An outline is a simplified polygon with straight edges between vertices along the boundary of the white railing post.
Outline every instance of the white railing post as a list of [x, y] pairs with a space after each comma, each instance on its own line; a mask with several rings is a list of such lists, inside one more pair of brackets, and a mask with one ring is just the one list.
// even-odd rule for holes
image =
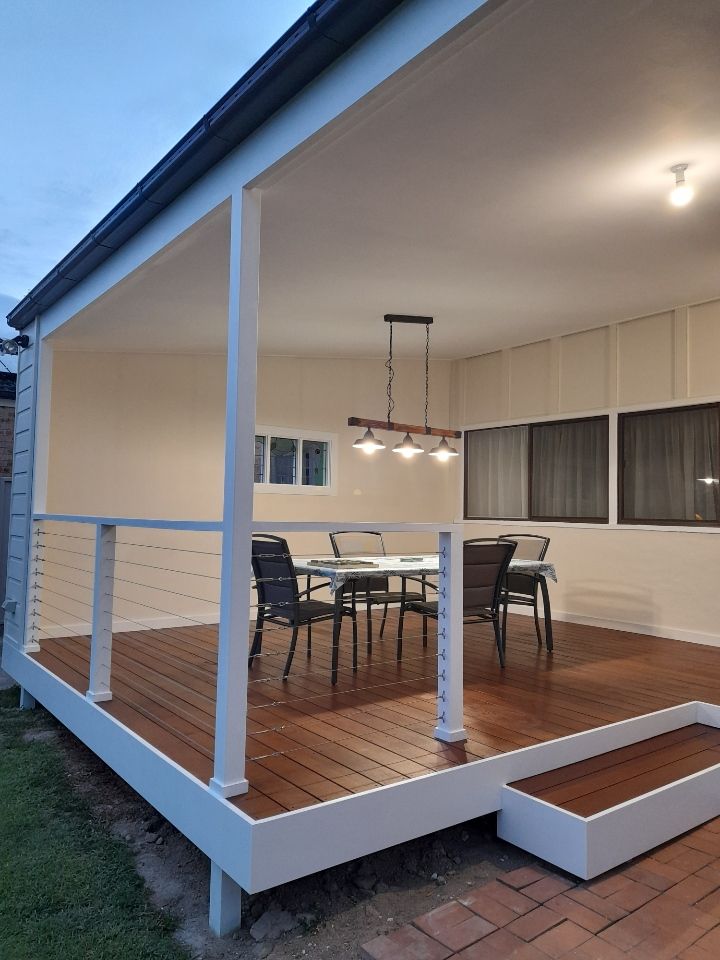
[[112, 700], [110, 681], [111, 677], [112, 633], [116, 529], [115, 525], [97, 524], [96, 531], [92, 618], [92, 629], [90, 653], [89, 686], [86, 695], [87, 699], [93, 702]]
[[[43, 548], [41, 523], [33, 520], [31, 524], [31, 534], [29, 538], [29, 548], [26, 608], [27, 612], [24, 618], [25, 627], [23, 634], [22, 650], [26, 653], [40, 652], [39, 633], [39, 612], [38, 608], [42, 579], [42, 572], [41, 565], [42, 561], [41, 552]], [[14, 614], [17, 607], [17, 600], [6, 600], [3, 605], [6, 613]]]
[[465, 741], [468, 735], [464, 729], [463, 688], [463, 528], [461, 524], [453, 524], [448, 531], [439, 533], [439, 549], [440, 553], [438, 594], [438, 721], [434, 733], [435, 738], [449, 743]]
[[218, 644], [217, 687], [213, 776], [209, 785], [213, 791], [227, 798], [247, 792], [249, 785], [245, 775], [245, 763], [251, 576], [251, 547], [254, 487], [254, 453], [260, 241], [260, 192], [244, 189], [232, 197], [230, 245], [227, 391], [220, 618]]

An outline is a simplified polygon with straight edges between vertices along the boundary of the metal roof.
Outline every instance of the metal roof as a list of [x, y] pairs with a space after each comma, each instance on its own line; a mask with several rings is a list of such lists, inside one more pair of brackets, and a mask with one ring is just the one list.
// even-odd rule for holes
[[56, 302], [185, 190], [259, 127], [302, 89], [403, 2], [397, 0], [317, 0], [306, 12], [160, 161], [8, 314], [8, 322], [17, 329], [23, 329], [40, 313]]

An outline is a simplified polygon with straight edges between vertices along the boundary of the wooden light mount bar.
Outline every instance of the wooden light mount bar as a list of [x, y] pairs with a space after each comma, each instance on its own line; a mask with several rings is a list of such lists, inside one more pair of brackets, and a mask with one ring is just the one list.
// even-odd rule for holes
[[388, 323], [394, 323], [417, 324], [428, 325], [433, 324], [434, 320], [432, 317], [409, 315], [402, 315], [386, 314], [384, 317], [384, 321]]
[[348, 417], [348, 426], [354, 426], [385, 430], [391, 432], [418, 434], [458, 439], [462, 437], [462, 432], [450, 429], [430, 427], [386, 421], [353, 417]]

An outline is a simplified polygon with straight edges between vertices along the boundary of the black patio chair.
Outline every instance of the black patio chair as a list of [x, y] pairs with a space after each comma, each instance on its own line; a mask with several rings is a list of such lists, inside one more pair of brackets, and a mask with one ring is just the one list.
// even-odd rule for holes
[[[539, 574], [512, 571], [507, 574], [503, 588], [503, 630], [505, 634], [508, 608], [511, 604], [531, 607], [533, 611], [538, 647], [542, 647], [543, 639], [539, 621], [538, 590], [542, 594], [545, 625], [545, 642], [548, 653], [553, 651], [553, 639], [550, 604], [546, 578]], [[517, 544], [513, 559], [532, 560], [544, 560], [551, 540], [545, 536], [530, 534], [503, 534], [501, 539]]]
[[311, 632], [313, 623], [333, 620], [332, 683], [337, 681], [337, 661], [342, 618], [347, 615], [351, 617], [353, 630], [353, 669], [357, 670], [357, 624], [355, 610], [351, 605], [336, 606], [332, 603], [308, 598], [310, 594], [328, 585], [324, 582], [301, 592], [287, 542], [282, 538], [271, 535], [255, 535], [252, 540], [252, 567], [258, 599], [257, 614], [254, 637], [249, 656], [249, 665], [251, 669], [255, 657], [261, 653], [264, 622], [271, 622], [292, 628], [289, 651], [283, 674], [283, 681], [288, 678], [296, 646], [299, 629], [304, 626], [307, 631], [308, 657], [311, 651]]
[[[492, 623], [501, 667], [505, 667], [505, 637], [500, 622], [500, 613], [503, 583], [511, 560], [515, 551], [514, 543], [493, 538], [477, 538], [463, 542], [463, 618], [465, 623]], [[408, 603], [407, 609], [433, 619], [438, 619], [438, 603], [434, 601]]]
[[[397, 658], [401, 660], [404, 617], [408, 603], [412, 600], [422, 601], [426, 599], [428, 585], [434, 589], [434, 585], [427, 583], [425, 578], [407, 576], [401, 578], [401, 591], [391, 591], [388, 577], [371, 577], [356, 579], [346, 585], [347, 590], [353, 589], [352, 604], [362, 603], [366, 604], [366, 640], [368, 653], [372, 653], [372, 606], [383, 606], [383, 612], [379, 634], [382, 640], [386, 623], [389, 604], [399, 604], [399, 614], [397, 644]], [[335, 557], [380, 557], [387, 556], [382, 533], [371, 531], [340, 531], [329, 534], [333, 551]], [[407, 592], [407, 581], [414, 581], [421, 585], [421, 591]], [[427, 646], [427, 621], [424, 619], [423, 646]]]

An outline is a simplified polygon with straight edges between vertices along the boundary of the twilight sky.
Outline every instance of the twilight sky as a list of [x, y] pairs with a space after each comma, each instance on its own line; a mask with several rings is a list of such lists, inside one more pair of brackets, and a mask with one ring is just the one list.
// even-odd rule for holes
[[[40, 280], [310, 5], [308, 0], [6, 0], [0, 3], [0, 116], [4, 135], [0, 152], [0, 325], [9, 309]], [[3, 323], [0, 336], [8, 335]]]

